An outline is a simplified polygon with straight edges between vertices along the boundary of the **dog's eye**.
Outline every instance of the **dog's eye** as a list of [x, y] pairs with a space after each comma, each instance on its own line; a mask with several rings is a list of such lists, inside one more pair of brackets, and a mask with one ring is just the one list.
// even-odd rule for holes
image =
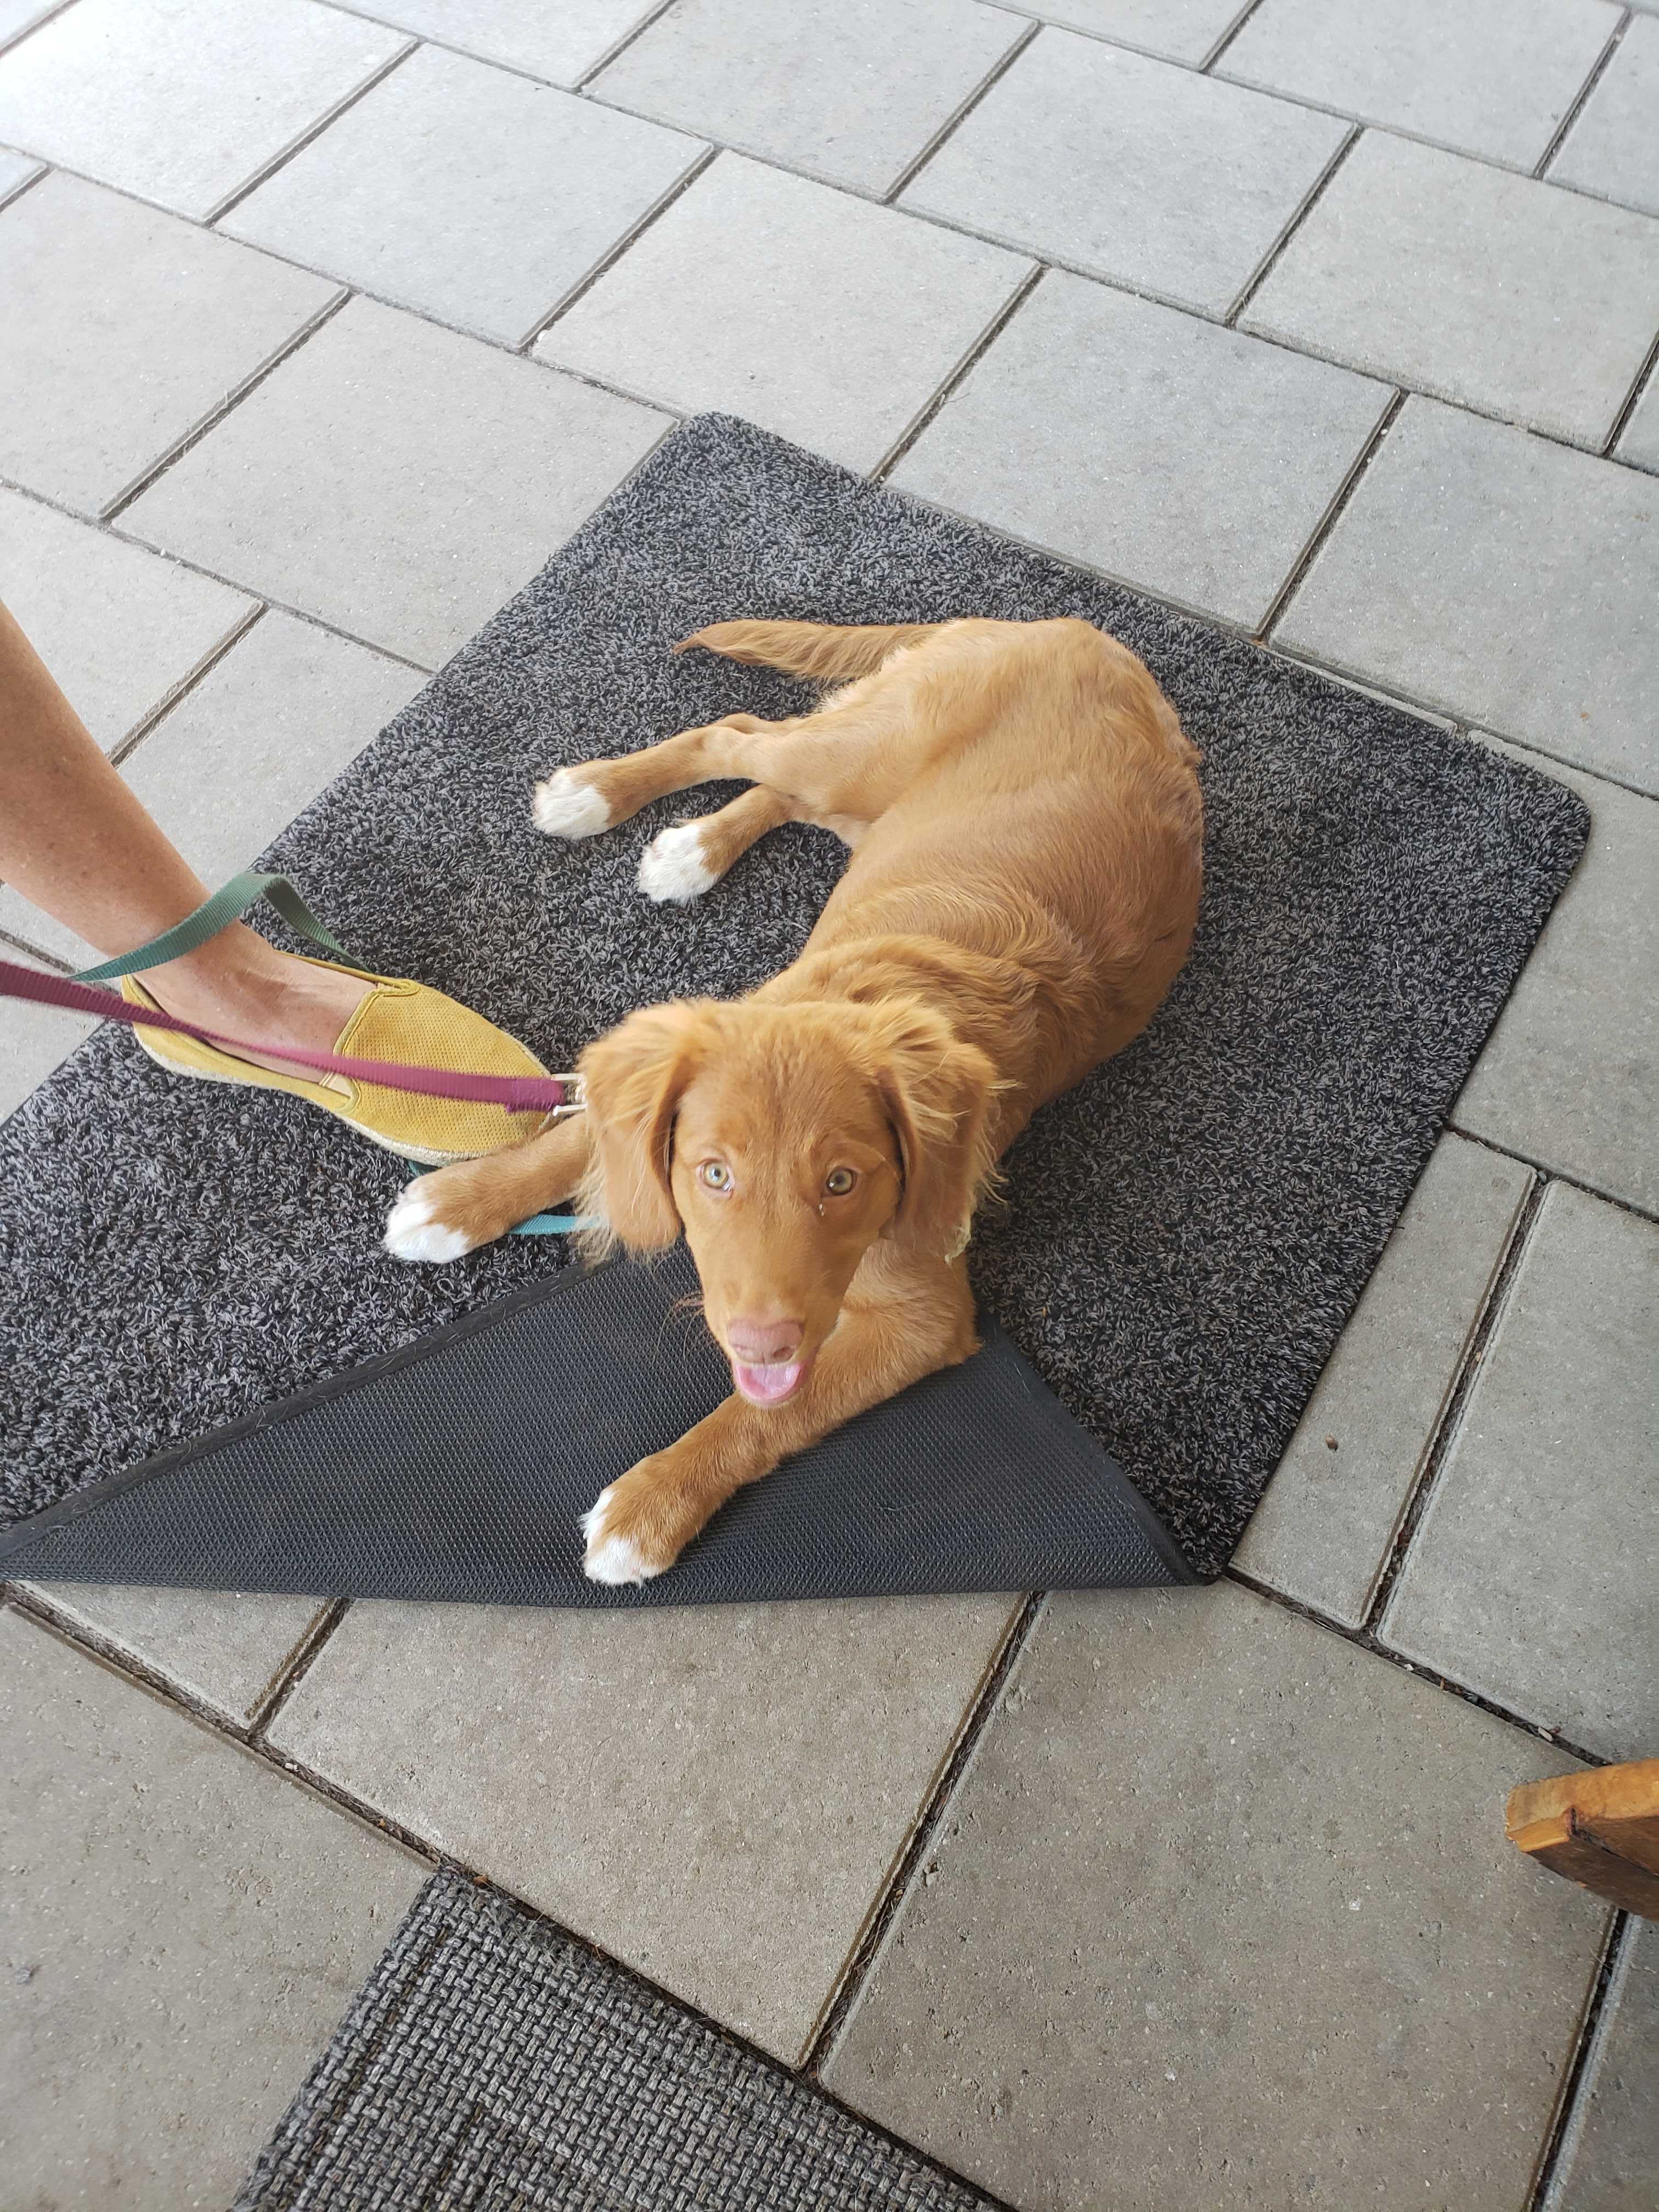
[[841, 1166], [830, 1171], [825, 1181], [825, 1189], [830, 1195], [844, 1195], [851, 1191], [856, 1181], [854, 1171]]
[[716, 1159], [703, 1162], [698, 1171], [700, 1179], [707, 1187], [717, 1191], [726, 1191], [731, 1186], [731, 1174], [728, 1167]]

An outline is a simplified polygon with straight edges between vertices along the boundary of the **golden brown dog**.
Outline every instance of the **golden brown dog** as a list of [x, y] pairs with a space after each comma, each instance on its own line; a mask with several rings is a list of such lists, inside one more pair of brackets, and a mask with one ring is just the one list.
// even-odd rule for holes
[[743, 778], [754, 787], [712, 815], [664, 830], [645, 851], [638, 880], [653, 899], [685, 901], [708, 889], [764, 831], [790, 820], [821, 823], [843, 838], [854, 855], [796, 963], [741, 1000], [675, 1002], [635, 1013], [583, 1054], [587, 1110], [519, 1147], [424, 1176], [392, 1208], [386, 1247], [406, 1260], [447, 1261], [574, 1194], [610, 1224], [600, 1241], [653, 1253], [685, 1235], [701, 1276], [707, 1325], [731, 1360], [735, 1394], [669, 1449], [646, 1458], [605, 1491], [584, 1521], [589, 1577], [614, 1583], [660, 1574], [729, 1495], [854, 1415], [976, 1348], [964, 1253], [976, 1198], [1031, 1114], [1142, 1030], [1188, 955], [1198, 912], [1202, 819], [1194, 751], [1145, 665], [1127, 650], [1079, 619], [1022, 624], [969, 619], [933, 625], [863, 629], [755, 621], [718, 623], [684, 642], [845, 685], [808, 715], [770, 725], [740, 713], [627, 756], [561, 770], [536, 793], [538, 826], [563, 838], [596, 835], [665, 795], [714, 778]]

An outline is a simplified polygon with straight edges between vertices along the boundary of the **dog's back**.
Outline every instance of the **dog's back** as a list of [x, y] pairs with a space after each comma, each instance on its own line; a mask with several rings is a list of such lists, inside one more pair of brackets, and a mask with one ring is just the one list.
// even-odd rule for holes
[[1036, 956], [1068, 1001], [1067, 1047], [1035, 1088], [1049, 1097], [1127, 1042], [1150, 1018], [1187, 955], [1196, 920], [1201, 877], [1202, 813], [1195, 751], [1146, 666], [1125, 648], [1082, 621], [1012, 623], [969, 620], [943, 625], [890, 647], [881, 666], [829, 702], [828, 744], [838, 711], [854, 710], [866, 744], [872, 720], [885, 726], [878, 769], [888, 801], [854, 840], [854, 857], [809, 942], [813, 953], [880, 932], [940, 937], [980, 956]]

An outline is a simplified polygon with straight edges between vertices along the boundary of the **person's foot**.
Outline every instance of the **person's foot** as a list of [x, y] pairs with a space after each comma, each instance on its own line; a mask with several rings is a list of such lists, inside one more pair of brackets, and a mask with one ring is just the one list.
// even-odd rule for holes
[[374, 986], [343, 969], [283, 953], [238, 925], [197, 954], [145, 973], [141, 979], [151, 996], [166, 1012], [222, 1036], [278, 1048], [238, 1051], [231, 1056], [278, 1072], [320, 1079], [319, 1072], [280, 1056], [284, 1043], [308, 1052], [331, 1053], [350, 1018]]

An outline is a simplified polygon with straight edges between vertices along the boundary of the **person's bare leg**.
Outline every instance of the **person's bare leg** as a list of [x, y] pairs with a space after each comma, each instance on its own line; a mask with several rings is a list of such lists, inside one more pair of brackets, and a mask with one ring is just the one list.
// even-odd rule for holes
[[[90, 736], [9, 611], [0, 603], [0, 878], [108, 957], [128, 952], [185, 919], [209, 894]], [[229, 1035], [327, 1052], [369, 987], [343, 972], [280, 953], [250, 928], [234, 923], [194, 953], [144, 973], [143, 985], [167, 1012]], [[272, 1068], [284, 1066], [279, 1054], [247, 1055]]]

